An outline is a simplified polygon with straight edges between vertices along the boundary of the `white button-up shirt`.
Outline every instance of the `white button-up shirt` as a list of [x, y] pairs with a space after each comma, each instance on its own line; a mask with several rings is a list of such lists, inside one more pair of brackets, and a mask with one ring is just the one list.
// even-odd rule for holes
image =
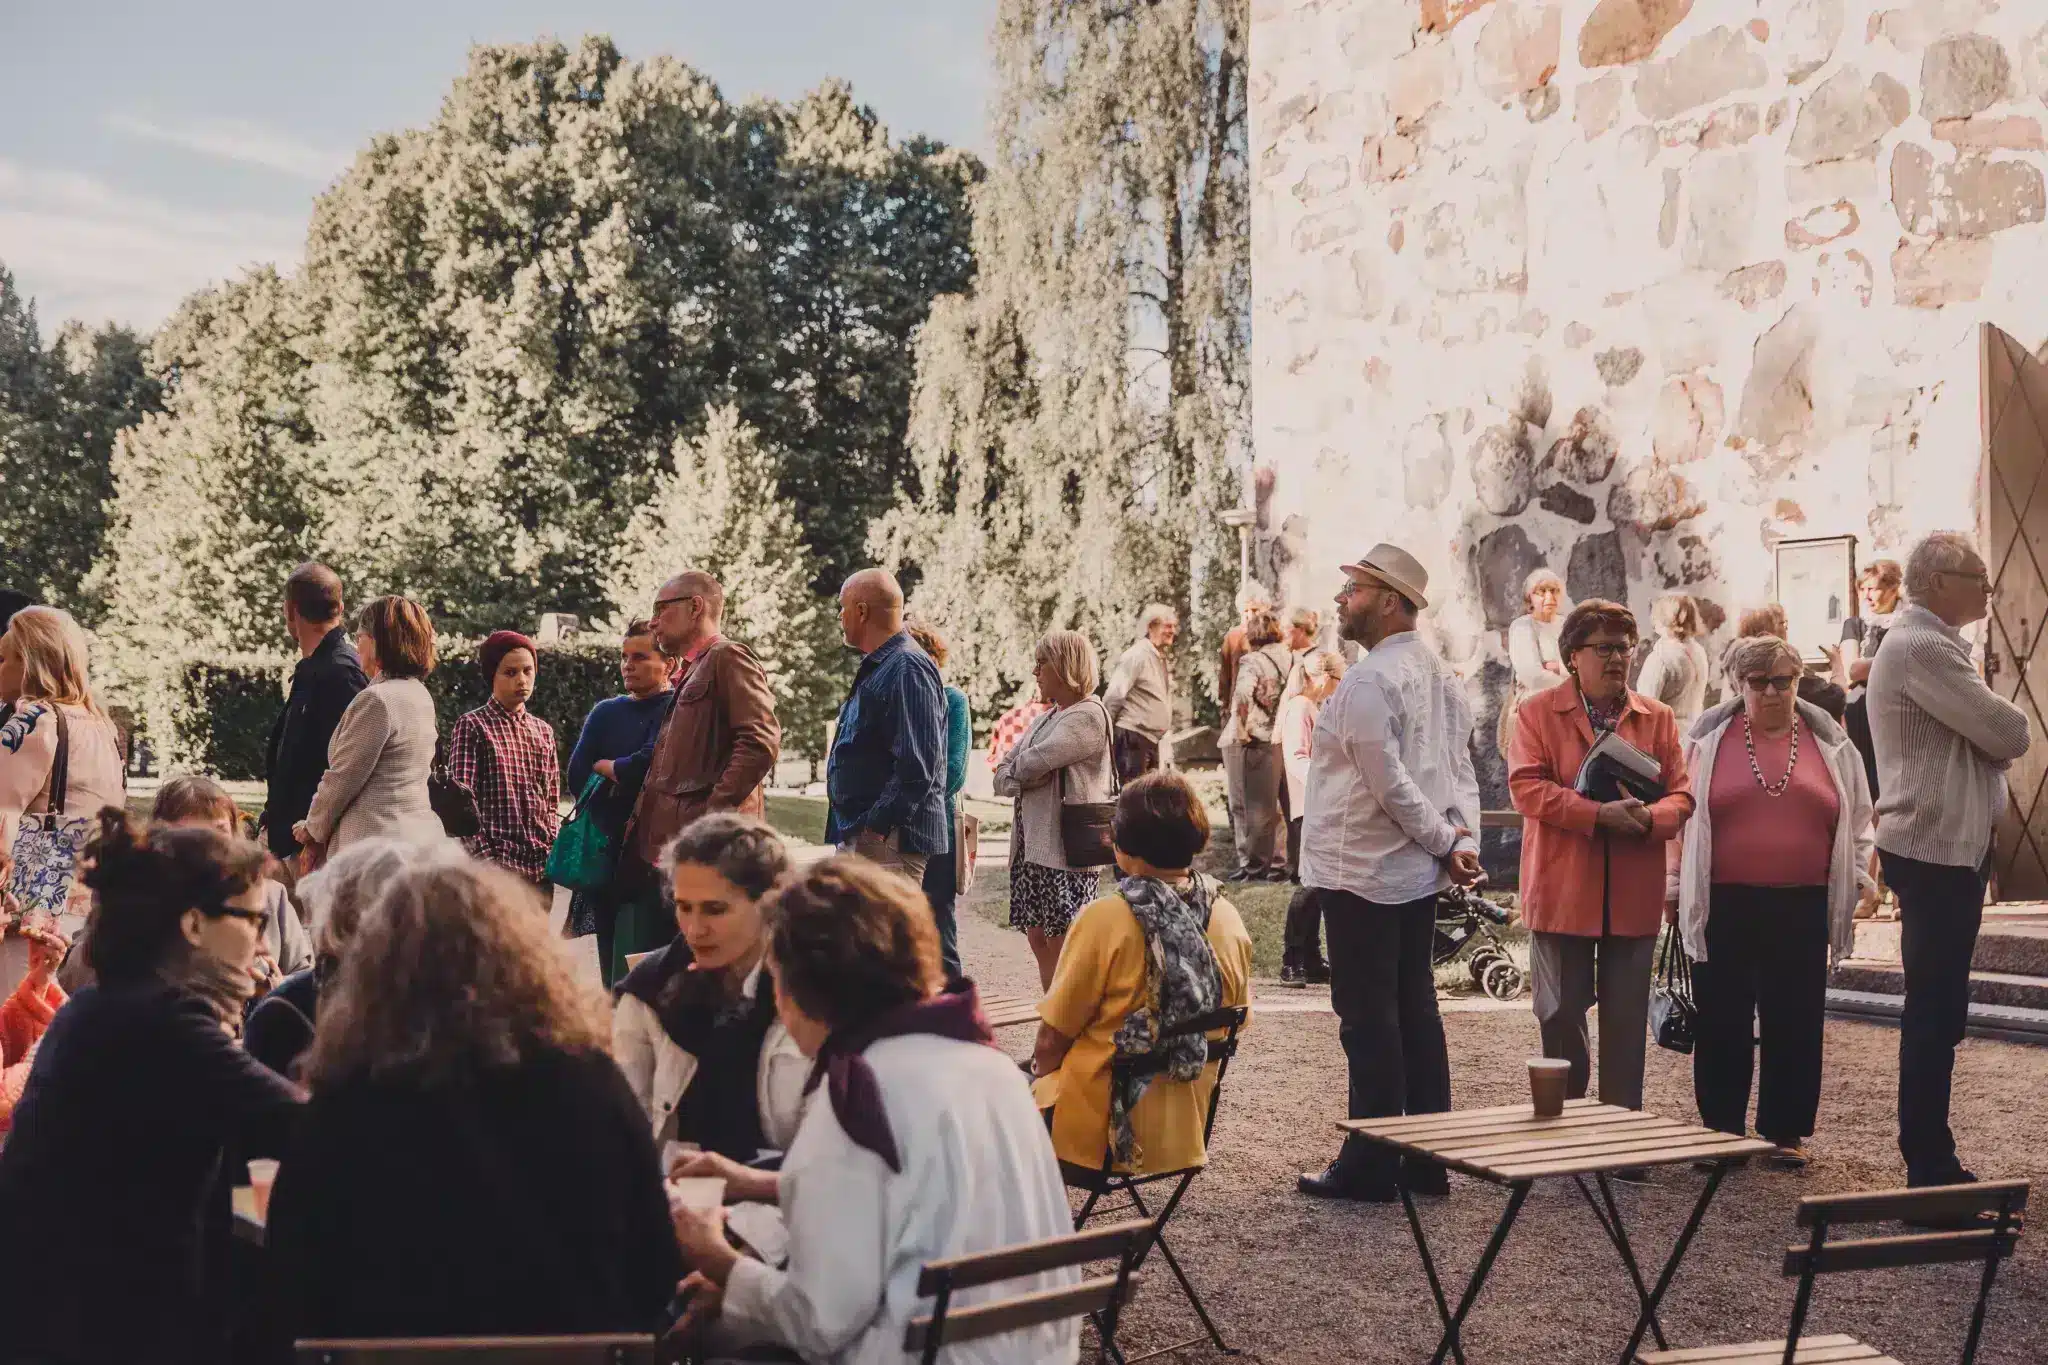
[[1374, 646], [1350, 668], [1319, 714], [1312, 741], [1301, 849], [1301, 879], [1309, 887], [1346, 892], [1378, 904], [1401, 904], [1435, 894], [1450, 883], [1442, 860], [1458, 849], [1476, 850], [1481, 800], [1469, 745], [1474, 720], [1461, 683], [1415, 632], [1403, 632]]

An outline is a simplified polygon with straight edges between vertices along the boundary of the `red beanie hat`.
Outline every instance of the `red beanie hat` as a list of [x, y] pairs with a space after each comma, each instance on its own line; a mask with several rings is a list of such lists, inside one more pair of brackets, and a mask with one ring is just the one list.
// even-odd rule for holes
[[532, 639], [521, 633], [509, 630], [500, 630], [491, 634], [480, 647], [479, 658], [486, 684], [490, 683], [506, 655], [514, 649], [524, 649], [534, 654], [537, 662], [538, 649]]

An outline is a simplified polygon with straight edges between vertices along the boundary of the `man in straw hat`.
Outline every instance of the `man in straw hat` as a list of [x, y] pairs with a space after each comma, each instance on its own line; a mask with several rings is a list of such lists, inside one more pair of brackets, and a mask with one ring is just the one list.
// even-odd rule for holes
[[[1306, 786], [1301, 881], [1318, 892], [1327, 927], [1333, 1003], [1349, 1068], [1349, 1116], [1358, 1118], [1441, 1112], [1450, 1108], [1450, 1078], [1444, 1031], [1436, 1004], [1431, 958], [1435, 900], [1441, 889], [1478, 880], [1479, 791], [1469, 748], [1473, 719], [1460, 682], [1416, 632], [1417, 615], [1427, 604], [1427, 574], [1411, 554], [1383, 543], [1343, 570], [1346, 581], [1336, 598], [1340, 634], [1369, 651], [1347, 673], [1318, 716]], [[1390, 1154], [1352, 1138], [1323, 1172], [1302, 1174], [1297, 1185], [1304, 1194], [1370, 1202], [1397, 1201], [1402, 1182], [1413, 1192], [1442, 1194], [1448, 1189], [1443, 1169], [1427, 1162], [1404, 1167]]]

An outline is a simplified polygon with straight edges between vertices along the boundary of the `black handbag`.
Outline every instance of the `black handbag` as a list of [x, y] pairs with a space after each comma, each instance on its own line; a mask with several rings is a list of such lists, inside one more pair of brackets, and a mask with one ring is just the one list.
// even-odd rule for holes
[[[1112, 799], [1106, 802], [1067, 802], [1065, 798], [1067, 770], [1061, 767], [1057, 780], [1060, 800], [1060, 830], [1063, 855], [1070, 869], [1081, 870], [1112, 864], [1114, 860], [1113, 822], [1116, 805], [1115, 796], [1122, 787], [1111, 759]], [[1106, 731], [1114, 733], [1106, 708], [1098, 699], [1091, 698], [1103, 710]]]
[[1661, 946], [1658, 972], [1652, 987], [1649, 1004], [1649, 1017], [1654, 1038], [1659, 1046], [1680, 1054], [1692, 1054], [1696, 1036], [1696, 1014], [1689, 963], [1677, 931], [1674, 927], [1666, 932]]
[[434, 756], [428, 779], [428, 796], [430, 807], [442, 824], [446, 835], [458, 839], [472, 837], [480, 831], [480, 817], [475, 795], [467, 786], [454, 779], [448, 767], [445, 741], [437, 739]]

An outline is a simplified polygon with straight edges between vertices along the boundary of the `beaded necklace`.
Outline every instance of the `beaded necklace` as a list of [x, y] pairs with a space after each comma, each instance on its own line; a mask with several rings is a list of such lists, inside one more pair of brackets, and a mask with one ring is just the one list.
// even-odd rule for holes
[[1783, 779], [1774, 786], [1766, 781], [1759, 765], [1754, 744], [1753, 727], [1749, 717], [1744, 715], [1745, 744], [1753, 774], [1758, 785], [1770, 797], [1782, 797], [1789, 788], [1798, 756], [1799, 728], [1797, 716], [1793, 717], [1787, 765]]

